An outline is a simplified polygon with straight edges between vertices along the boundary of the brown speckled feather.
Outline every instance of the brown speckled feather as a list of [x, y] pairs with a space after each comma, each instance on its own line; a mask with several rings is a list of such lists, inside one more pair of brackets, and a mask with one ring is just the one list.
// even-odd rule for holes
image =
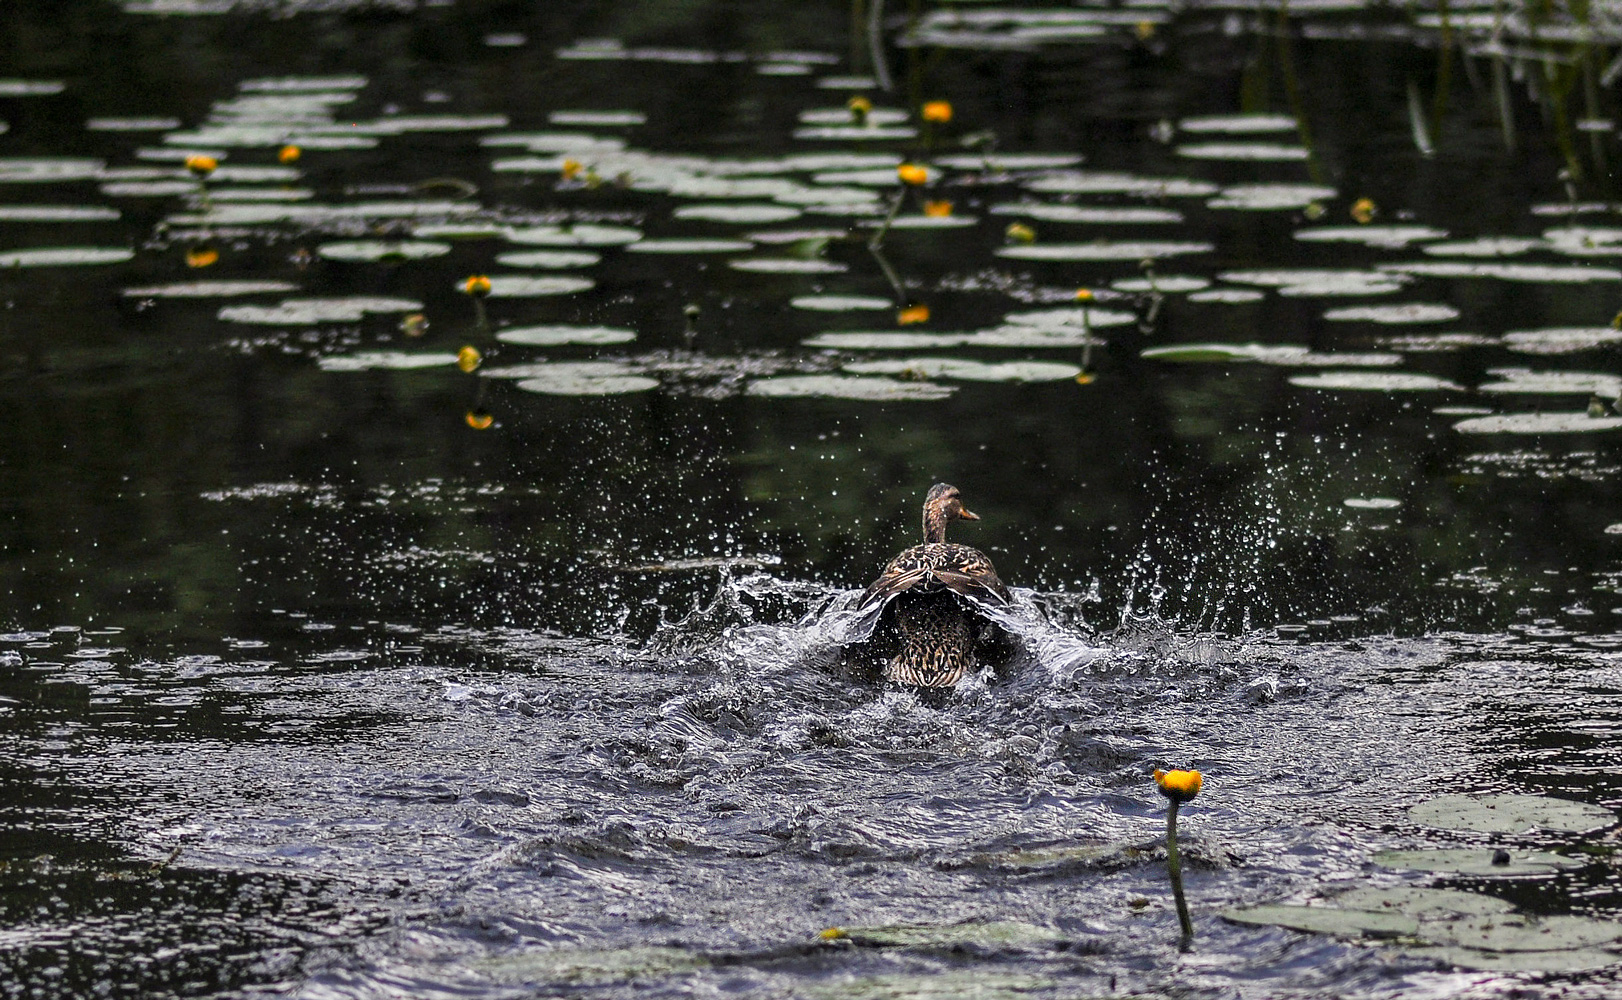
[[880, 575], [866, 590], [858, 606], [864, 606], [918, 587], [927, 592], [944, 588], [963, 595], [1005, 604], [1010, 600], [1009, 593], [998, 577], [994, 567], [986, 555], [973, 547], [954, 543], [935, 542], [922, 544], [905, 550], [892, 559]]

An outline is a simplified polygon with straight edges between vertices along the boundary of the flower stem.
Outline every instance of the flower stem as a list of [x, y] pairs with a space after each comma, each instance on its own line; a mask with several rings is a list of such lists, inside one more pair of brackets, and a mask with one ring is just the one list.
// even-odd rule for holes
[[1181, 866], [1176, 837], [1179, 803], [1173, 799], [1169, 805], [1167, 816], [1167, 866], [1182, 932], [1181, 946], [1185, 947], [1191, 942], [1194, 932], [1190, 914], [1183, 887]]

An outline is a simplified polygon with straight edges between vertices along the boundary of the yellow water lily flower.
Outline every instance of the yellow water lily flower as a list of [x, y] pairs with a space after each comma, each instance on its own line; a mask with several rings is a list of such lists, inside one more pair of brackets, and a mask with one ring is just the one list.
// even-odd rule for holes
[[954, 204], [951, 200], [928, 200], [923, 203], [923, 212], [925, 216], [933, 218], [946, 218], [951, 216]]
[[898, 311], [897, 316], [898, 325], [913, 325], [928, 322], [930, 315], [930, 311], [928, 305], [913, 305]]
[[849, 935], [845, 929], [838, 927], [830, 927], [819, 932], [818, 937], [824, 941], [831, 941], [847, 939]]
[[1094, 300], [1095, 296], [1091, 289], [1081, 288], [1075, 294], [1076, 300], [1083, 302], [1090, 302]]
[[457, 360], [457, 366], [462, 372], [470, 373], [476, 369], [482, 360], [482, 354], [474, 347], [470, 345], [461, 348], [458, 353]]
[[485, 430], [493, 425], [493, 417], [490, 413], [480, 410], [469, 410], [465, 416], [465, 421], [470, 428], [477, 430]]
[[918, 186], [925, 184], [928, 179], [928, 171], [924, 167], [909, 163], [905, 163], [898, 166], [897, 171], [898, 178], [907, 185]]
[[1028, 225], [1016, 222], [1009, 225], [1005, 231], [1005, 236], [1010, 242], [1025, 243], [1031, 243], [1035, 241], [1037, 235], [1035, 230]]
[[214, 172], [218, 166], [217, 158], [210, 156], [197, 154], [187, 156], [184, 162], [185, 169], [200, 178], [205, 178]]
[[196, 269], [208, 267], [216, 263], [220, 258], [219, 252], [211, 247], [194, 247], [186, 251], [185, 260], [187, 267]]
[[580, 173], [583, 168], [582, 163], [575, 159], [567, 158], [562, 162], [561, 169], [562, 177], [566, 180], [574, 180]]
[[1200, 793], [1203, 784], [1202, 773], [1197, 770], [1182, 770], [1164, 771], [1157, 769], [1152, 773], [1162, 795], [1175, 802], [1186, 802], [1192, 800]]
[[480, 297], [490, 294], [492, 287], [491, 281], [487, 276], [475, 275], [467, 278], [463, 283], [462, 288], [465, 293], [473, 296]]
[[941, 100], [926, 102], [921, 109], [921, 116], [924, 121], [940, 124], [944, 124], [950, 122], [953, 116], [953, 108], [949, 102]]
[[1361, 224], [1367, 224], [1373, 220], [1377, 213], [1377, 207], [1373, 200], [1365, 197], [1357, 200], [1350, 208], [1350, 216], [1357, 222]]
[[858, 95], [852, 97], [847, 101], [846, 106], [855, 121], [859, 124], [865, 124], [873, 106], [872, 101], [864, 96]]
[[282, 146], [278, 153], [278, 161], [283, 164], [289, 164], [297, 161], [301, 157], [302, 151], [300, 147], [292, 144]]

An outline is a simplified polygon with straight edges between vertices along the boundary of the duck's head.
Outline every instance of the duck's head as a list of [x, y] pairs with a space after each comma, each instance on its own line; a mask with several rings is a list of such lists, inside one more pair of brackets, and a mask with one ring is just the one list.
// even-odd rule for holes
[[959, 490], [954, 486], [939, 482], [931, 488], [926, 496], [923, 511], [923, 525], [926, 542], [944, 542], [947, 525], [954, 520], [980, 520], [979, 516], [966, 509], [961, 503]]

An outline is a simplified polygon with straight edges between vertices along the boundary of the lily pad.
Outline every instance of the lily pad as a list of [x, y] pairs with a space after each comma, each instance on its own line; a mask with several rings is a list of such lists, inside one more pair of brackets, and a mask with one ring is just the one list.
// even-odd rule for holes
[[1363, 888], [1350, 891], [1335, 897], [1332, 903], [1341, 907], [1373, 911], [1395, 911], [1422, 921], [1441, 918], [1485, 915], [1511, 912], [1515, 907], [1507, 901], [1480, 893], [1449, 889], [1398, 886], [1386, 888]]
[[[818, 108], [801, 111], [797, 117], [801, 123], [816, 125], [842, 125], [861, 124], [854, 121], [852, 111], [844, 106], [834, 108]], [[906, 111], [893, 108], [872, 107], [865, 115], [866, 123], [874, 125], [889, 125], [905, 122], [909, 116]]]
[[505, 238], [511, 242], [529, 245], [560, 246], [607, 246], [632, 244], [643, 238], [642, 231], [630, 227], [603, 225], [581, 224], [573, 226], [541, 226], [513, 229], [505, 232]]
[[793, 397], [828, 398], [882, 402], [891, 401], [932, 401], [946, 398], [956, 391], [951, 387], [920, 381], [901, 381], [887, 378], [833, 375], [805, 375], [801, 376], [782, 376], [760, 379], [749, 383], [746, 390], [749, 395], [780, 398]]
[[1013, 153], [991, 153], [985, 156], [965, 154], [935, 157], [934, 161], [937, 165], [957, 170], [986, 170], [988, 163], [992, 171], [1032, 170], [1047, 170], [1069, 167], [1082, 162], [1082, 156], [1070, 154]]
[[819, 334], [804, 341], [805, 346], [825, 349], [846, 350], [909, 350], [956, 347], [965, 343], [971, 335], [964, 333], [936, 333], [873, 331], [844, 331]]
[[422, 303], [414, 300], [359, 296], [327, 298], [287, 299], [275, 306], [229, 306], [220, 310], [217, 318], [229, 322], [272, 325], [311, 325], [333, 322], [358, 322], [370, 313], [416, 312], [423, 308]]
[[[490, 277], [491, 290], [488, 294], [492, 298], [525, 297], [537, 297], [573, 294], [588, 290], [596, 285], [592, 279], [573, 277], [548, 276], [497, 275]], [[456, 286], [459, 290], [462, 282], [457, 282]]]
[[1489, 369], [1489, 374], [1497, 376], [1502, 380], [1479, 385], [1477, 391], [1504, 394], [1590, 395], [1595, 394], [1610, 398], [1622, 395], [1622, 376], [1576, 371], [1535, 371], [1519, 368]]
[[601, 255], [591, 251], [576, 251], [552, 250], [550, 251], [528, 251], [499, 254], [496, 258], [497, 262], [505, 266], [547, 269], [559, 269], [589, 267], [602, 261]]
[[1315, 352], [1299, 345], [1265, 344], [1185, 343], [1146, 348], [1139, 355], [1145, 358], [1177, 362], [1257, 362], [1295, 367], [1349, 366], [1356, 367], [1382, 367], [1400, 364], [1401, 355], [1383, 353]]
[[794, 129], [793, 138], [804, 140], [857, 141], [900, 140], [916, 138], [917, 129], [907, 126], [871, 126], [849, 125], [847, 126], [808, 126]]
[[1244, 304], [1263, 300], [1266, 293], [1253, 289], [1229, 288], [1215, 288], [1197, 292], [1188, 295], [1189, 301], [1199, 303]]
[[733, 269], [747, 272], [781, 274], [822, 274], [841, 273], [848, 270], [848, 266], [838, 262], [825, 260], [783, 257], [751, 257], [728, 260], [728, 266]]
[[1544, 355], [1560, 355], [1574, 353], [1622, 341], [1622, 332], [1612, 327], [1594, 327], [1590, 328], [1555, 328], [1505, 333], [1503, 343], [1509, 350], [1521, 353]]
[[1414, 822], [1433, 827], [1491, 833], [1522, 833], [1537, 829], [1584, 834], [1607, 828], [1617, 823], [1617, 817], [1609, 810], [1587, 803], [1535, 795], [1507, 794], [1477, 796], [1449, 793], [1411, 807], [1407, 814]]
[[1622, 281], [1622, 270], [1586, 265], [1556, 265], [1444, 262], [1416, 262], [1396, 264], [1378, 265], [1381, 271], [1423, 277], [1452, 278], [1487, 278], [1499, 280], [1539, 283], [1582, 284], [1594, 282]]
[[428, 241], [386, 241], [364, 240], [326, 243], [318, 247], [317, 254], [326, 259], [350, 262], [363, 262], [419, 260], [441, 256], [450, 252], [450, 244]]
[[1445, 379], [1415, 373], [1385, 372], [1332, 371], [1310, 375], [1294, 376], [1289, 379], [1290, 384], [1305, 388], [1374, 391], [1462, 391], [1464, 387]]
[[1407, 948], [1402, 954], [1418, 959], [1435, 961], [1449, 966], [1472, 970], [1512, 973], [1573, 973], [1610, 967], [1622, 962], [1622, 955], [1598, 949], [1580, 949], [1557, 951], [1490, 952], [1466, 947]]
[[995, 971], [979, 966], [928, 972], [913, 971], [874, 975], [839, 976], [826, 980], [811, 980], [798, 987], [797, 991], [814, 1000], [1025, 1000], [1034, 995], [1051, 994], [1059, 985], [1054, 978], [1036, 974]]
[[861, 362], [845, 365], [844, 370], [857, 374], [909, 375], [916, 378], [941, 378], [971, 381], [1010, 382], [1059, 381], [1072, 379], [1082, 371], [1078, 366], [1050, 362], [1024, 361], [989, 363], [954, 358], [926, 357]]
[[2, 205], [0, 209], [0, 222], [89, 222], [112, 221], [119, 219], [121, 214], [117, 209], [101, 206], [27, 205]]
[[[980, 221], [977, 217], [968, 215], [929, 216], [925, 215], [899, 215], [890, 222], [891, 230], [919, 230], [952, 229], [972, 227]], [[864, 225], [879, 226], [878, 221], [864, 223]]]
[[1422, 303], [1408, 303], [1399, 305], [1354, 307], [1330, 310], [1324, 314], [1324, 319], [1332, 321], [1359, 321], [1386, 324], [1412, 324], [1450, 321], [1459, 317], [1459, 310], [1444, 304]]
[[1342, 504], [1349, 508], [1367, 510], [1390, 510], [1400, 508], [1403, 502], [1394, 498], [1380, 497], [1358, 498], [1352, 497], [1343, 499]]
[[1309, 158], [1309, 152], [1305, 147], [1268, 143], [1221, 143], [1213, 142], [1183, 145], [1176, 148], [1177, 154], [1186, 158], [1210, 160], [1272, 162], [1289, 162], [1304, 161]]
[[1278, 926], [1293, 930], [1344, 937], [1367, 937], [1388, 938], [1413, 936], [1419, 932], [1419, 921], [1401, 913], [1384, 910], [1363, 910], [1334, 907], [1272, 904], [1253, 907], [1233, 908], [1221, 911], [1220, 916], [1231, 922], [1264, 926]]
[[156, 298], [211, 298], [297, 291], [299, 285], [280, 281], [228, 280], [186, 282], [124, 289], [122, 294], [127, 297]]
[[646, 115], [640, 112], [624, 110], [604, 111], [572, 110], [560, 110], [549, 113], [548, 119], [552, 124], [574, 126], [599, 127], [632, 126], [646, 124]]
[[1054, 931], [1023, 922], [1010, 921], [979, 921], [950, 925], [908, 924], [844, 928], [850, 939], [859, 943], [884, 947], [949, 950], [970, 947], [981, 949], [1022, 950], [1044, 948], [1064, 937]]
[[1016, 215], [1044, 222], [1094, 224], [1174, 224], [1184, 221], [1183, 214], [1174, 210], [1140, 207], [1091, 206], [1024, 202], [1015, 202], [992, 206], [991, 213], [999, 215]]
[[1207, 207], [1215, 209], [1254, 211], [1271, 211], [1303, 208], [1312, 203], [1334, 198], [1338, 193], [1336, 189], [1317, 185], [1256, 183], [1236, 185], [1222, 189], [1218, 196], [1207, 201]]
[[705, 254], [732, 253], [750, 250], [754, 247], [751, 242], [736, 240], [685, 238], [673, 238], [669, 239], [648, 239], [626, 245], [629, 252], [669, 254]]
[[1425, 254], [1436, 256], [1487, 257], [1501, 257], [1519, 255], [1541, 245], [1541, 241], [1533, 239], [1504, 237], [1481, 237], [1475, 239], [1430, 243], [1420, 248]]
[[1207, 253], [1214, 249], [1213, 244], [1201, 242], [1096, 241], [1088, 243], [1062, 243], [1018, 245], [1001, 247], [995, 251], [998, 256], [1015, 259], [1062, 262], [1140, 260]]
[[1118, 280], [1111, 283], [1110, 287], [1115, 290], [1133, 293], [1145, 293], [1156, 292], [1172, 294], [1197, 291], [1207, 288], [1211, 283], [1207, 278], [1182, 275], [1168, 275], [1152, 278], [1142, 277]]
[[658, 388], [660, 384], [657, 379], [648, 377], [632, 366], [618, 362], [558, 362], [526, 367], [525, 377], [516, 383], [517, 389], [542, 394], [576, 396], [613, 395], [642, 392]]
[[121, 248], [87, 247], [46, 247], [4, 252], [0, 252], [0, 268], [13, 268], [96, 265], [118, 263], [132, 259], [135, 255], [133, 250]]
[[[636, 332], [630, 329], [600, 326], [554, 325], [514, 327], [499, 331], [496, 335], [497, 340], [508, 343], [532, 346], [552, 346], [572, 344], [604, 345], [629, 342], [636, 338]], [[491, 370], [486, 370], [485, 375], [492, 375]]]
[[84, 127], [90, 131], [139, 132], [162, 132], [179, 128], [182, 123], [178, 118], [129, 116], [121, 117], [108, 116], [88, 119]]
[[104, 165], [103, 161], [94, 159], [58, 158], [0, 158], [0, 183], [41, 183], [97, 179]]
[[1577, 916], [1536, 916], [1524, 914], [1489, 914], [1439, 923], [1427, 929], [1427, 936], [1441, 944], [1501, 952], [1547, 951], [1578, 949], [1610, 944], [1622, 939], [1622, 922]]
[[1294, 234], [1294, 239], [1311, 242], [1347, 242], [1382, 248], [1401, 248], [1415, 242], [1442, 239], [1449, 235], [1446, 231], [1424, 226], [1411, 226], [1395, 225], [1383, 226], [1366, 225], [1362, 226], [1332, 226], [1316, 227], [1297, 230]]
[[800, 210], [786, 205], [749, 203], [722, 203], [718, 204], [699, 204], [679, 207], [672, 213], [675, 218], [738, 224], [757, 224], [781, 222], [796, 218], [802, 214]]
[[1177, 177], [1150, 177], [1110, 172], [1067, 171], [1047, 174], [1032, 180], [1025, 185], [1029, 190], [1041, 192], [1066, 193], [1126, 194], [1152, 198], [1175, 197], [1205, 197], [1216, 193], [1219, 189], [1216, 184]]
[[1251, 134], [1292, 131], [1298, 127], [1296, 119], [1290, 116], [1270, 114], [1240, 114], [1191, 117], [1184, 119], [1177, 124], [1182, 131], [1197, 133]]
[[1092, 307], [1066, 307], [1051, 309], [1013, 312], [1004, 316], [1004, 323], [1048, 328], [1058, 326], [1071, 327], [1104, 327], [1126, 325], [1136, 322], [1136, 315], [1130, 312]]
[[41, 96], [59, 94], [65, 89], [65, 82], [58, 80], [33, 80], [10, 78], [0, 79], [0, 97]]
[[812, 295], [792, 298], [790, 304], [795, 308], [808, 310], [837, 312], [850, 311], [870, 311], [894, 308], [894, 303], [889, 299], [873, 296], [843, 295]]
[[1237, 283], [1279, 288], [1280, 294], [1293, 297], [1345, 296], [1360, 296], [1391, 293], [1398, 290], [1406, 280], [1403, 276], [1374, 270], [1292, 269], [1261, 269], [1224, 272], [1219, 275], [1222, 280]]
[[1494, 434], [1533, 434], [1586, 433], [1622, 429], [1622, 417], [1590, 417], [1585, 411], [1509, 414], [1471, 418], [1455, 423], [1453, 428], [1461, 433]]
[[1583, 863], [1560, 855], [1542, 851], [1510, 850], [1504, 863], [1495, 863], [1495, 857], [1504, 860], [1495, 848], [1477, 847], [1473, 848], [1457, 848], [1381, 851], [1372, 856], [1373, 863], [1386, 867], [1398, 869], [1465, 874], [1477, 876], [1509, 876], [1542, 875], [1581, 867]]
[[415, 353], [388, 351], [358, 353], [353, 355], [338, 355], [323, 357], [318, 360], [318, 366], [325, 372], [350, 372], [379, 369], [398, 370], [408, 370], [432, 367], [455, 366], [459, 357], [454, 353]]
[[481, 972], [500, 982], [519, 984], [561, 983], [586, 985], [673, 976], [706, 966], [710, 963], [704, 956], [676, 947], [642, 946], [619, 949], [583, 949], [565, 948], [538, 950], [523, 950], [480, 961], [477, 966]]

